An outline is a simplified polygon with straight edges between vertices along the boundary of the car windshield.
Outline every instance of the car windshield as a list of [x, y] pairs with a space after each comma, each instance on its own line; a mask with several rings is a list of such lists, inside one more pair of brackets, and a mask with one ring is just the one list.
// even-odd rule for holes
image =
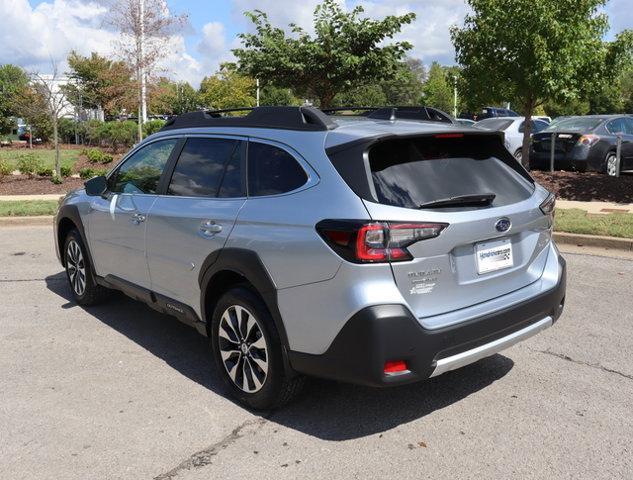
[[500, 131], [506, 129], [512, 124], [513, 120], [505, 119], [494, 118], [490, 118], [478, 122], [473, 126], [484, 129], [489, 130]]
[[583, 132], [593, 130], [604, 120], [599, 118], [581, 117], [572, 117], [563, 119], [557, 120], [548, 126], [544, 131], [546, 132], [559, 131], [561, 130]]

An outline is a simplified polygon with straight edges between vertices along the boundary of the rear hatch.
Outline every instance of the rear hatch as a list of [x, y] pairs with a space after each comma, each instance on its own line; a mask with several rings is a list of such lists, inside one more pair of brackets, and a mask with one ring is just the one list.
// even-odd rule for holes
[[532, 137], [532, 147], [534, 152], [541, 155], [551, 155], [551, 149], [552, 135], [554, 132], [556, 136], [554, 141], [555, 145], [555, 158], [568, 157], [582, 135], [577, 132], [565, 131], [557, 132], [548, 131], [535, 134]]
[[369, 148], [366, 157], [371, 176], [372, 199], [363, 199], [372, 220], [391, 222], [440, 223], [448, 224], [437, 237], [419, 241], [407, 247], [412, 260], [391, 262], [394, 278], [401, 293], [424, 326], [431, 328], [444, 325], [439, 316], [484, 302], [520, 289], [538, 280], [543, 273], [550, 236], [550, 220], [538, 207], [548, 193], [541, 189], [535, 194], [536, 187], [530, 177], [505, 150], [500, 135], [488, 133], [479, 134], [467, 133], [384, 140]]

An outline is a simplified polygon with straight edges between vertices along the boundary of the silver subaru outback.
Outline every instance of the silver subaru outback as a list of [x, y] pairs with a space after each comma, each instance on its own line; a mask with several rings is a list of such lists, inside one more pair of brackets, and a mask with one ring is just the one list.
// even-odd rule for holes
[[404, 384], [435, 376], [489, 356], [552, 325], [562, 313], [565, 296], [565, 263], [551, 238], [555, 198], [537, 184], [505, 149], [502, 134], [458, 125], [426, 108], [422, 121], [406, 109], [379, 109], [356, 116], [332, 116], [311, 107], [260, 107], [243, 116], [224, 116], [222, 112], [196, 112], [178, 116], [133, 149], [106, 177], [96, 177], [65, 197], [54, 220], [57, 251], [77, 303], [88, 306], [108, 297], [116, 289], [192, 326], [210, 339], [210, 348], [221, 375], [237, 400], [254, 409], [266, 409], [282, 405], [297, 393], [306, 375], [380, 387]]

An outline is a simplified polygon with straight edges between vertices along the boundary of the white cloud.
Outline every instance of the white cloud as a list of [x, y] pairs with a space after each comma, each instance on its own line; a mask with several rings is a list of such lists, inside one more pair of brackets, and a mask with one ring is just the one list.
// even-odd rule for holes
[[[462, 22], [467, 8], [464, 0], [359, 0], [344, 2], [348, 10], [360, 4], [368, 17], [382, 18], [388, 15], [403, 15], [410, 12], [416, 13], [416, 19], [412, 24], [404, 26], [401, 32], [394, 39], [398, 41], [406, 40], [414, 45], [411, 55], [422, 59], [426, 63], [436, 60], [446, 63], [454, 63], [454, 51], [450, 38], [449, 30], [451, 26]], [[293, 22], [307, 30], [311, 30], [313, 12], [319, 0], [298, 1], [294, 0], [233, 0], [233, 13], [235, 20], [241, 23], [247, 29], [251, 28], [250, 23], [244, 19], [242, 12], [258, 9], [267, 12], [271, 21], [275, 25], [284, 27]]]
[[[67, 71], [66, 58], [71, 50], [75, 50], [84, 55], [96, 52], [102, 55], [117, 56], [116, 43], [118, 33], [104, 28], [104, 19], [107, 9], [101, 4], [87, 0], [54, 0], [32, 7], [28, 0], [0, 0], [0, 16], [3, 26], [0, 30], [0, 64], [7, 63], [17, 64], [30, 71], [51, 72], [51, 61], [56, 62], [60, 71]], [[197, 85], [205, 73], [203, 65], [186, 50], [185, 41], [182, 33], [171, 37], [166, 47], [168, 51], [166, 58], [161, 61], [160, 68], [167, 74], [177, 79], [189, 81]]]

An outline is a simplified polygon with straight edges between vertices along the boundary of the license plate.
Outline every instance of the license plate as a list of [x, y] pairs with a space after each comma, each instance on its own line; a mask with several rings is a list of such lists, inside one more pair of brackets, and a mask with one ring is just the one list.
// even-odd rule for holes
[[478, 274], [482, 274], [506, 268], [513, 266], [513, 257], [511, 240], [507, 238], [498, 240], [479, 243], [475, 245], [477, 261], [477, 266]]

